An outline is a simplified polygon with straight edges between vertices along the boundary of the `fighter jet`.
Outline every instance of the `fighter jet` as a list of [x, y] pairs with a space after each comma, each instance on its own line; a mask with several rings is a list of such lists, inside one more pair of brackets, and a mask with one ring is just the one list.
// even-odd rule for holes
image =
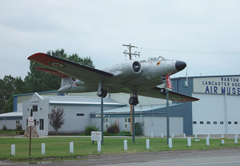
[[[101, 70], [93, 68], [43, 53], [37, 53], [28, 57], [29, 60], [36, 62], [48, 68], [43, 68], [39, 67], [37, 70], [56, 75], [62, 77], [61, 86], [58, 91], [63, 93], [67, 93], [92, 92], [96, 91], [99, 97], [106, 97], [107, 93], [120, 93], [118, 92], [129, 93], [133, 95], [129, 99], [129, 105], [138, 105], [138, 95], [157, 98], [166, 99], [166, 92], [169, 92], [169, 100], [180, 102], [190, 102], [199, 100], [199, 99], [176, 92], [172, 91], [172, 87], [171, 83], [170, 76], [182, 70], [186, 67], [186, 63], [182, 61], [176, 60], [169, 60], [162, 57], [156, 58], [151, 58], [146, 61], [141, 61], [131, 60], [121, 63], [116, 64], [105, 68]], [[167, 85], [162, 88], [157, 87], [162, 84]]]

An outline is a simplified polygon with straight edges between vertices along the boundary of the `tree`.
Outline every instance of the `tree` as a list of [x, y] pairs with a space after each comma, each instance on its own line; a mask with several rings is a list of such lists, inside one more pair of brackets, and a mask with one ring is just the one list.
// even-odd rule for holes
[[10, 75], [8, 76], [6, 76], [2, 79], [0, 79], [0, 107], [1, 113], [12, 112], [13, 110], [13, 95], [16, 94], [24, 93], [25, 92], [23, 86], [24, 88], [24, 83], [20, 76], [15, 78]]
[[29, 74], [25, 77], [24, 81], [26, 85], [27, 93], [36, 92], [49, 91], [58, 89], [60, 86], [61, 78], [58, 77], [54, 75], [52, 75], [42, 72], [36, 70], [37, 67], [41, 67], [40, 65], [34, 62], [30, 61], [30, 72], [27, 73]]
[[50, 121], [50, 125], [53, 127], [56, 132], [56, 136], [59, 129], [60, 129], [65, 122], [64, 115], [65, 117], [64, 108], [58, 107], [57, 110], [55, 105], [53, 109], [51, 109], [51, 113], [48, 114], [48, 117]]

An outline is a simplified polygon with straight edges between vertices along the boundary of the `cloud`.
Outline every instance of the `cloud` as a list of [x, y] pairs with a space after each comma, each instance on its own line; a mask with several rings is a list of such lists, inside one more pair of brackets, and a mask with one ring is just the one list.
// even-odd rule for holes
[[[64, 48], [68, 54], [77, 53], [81, 56], [90, 56], [97, 68], [101, 68], [126, 60], [122, 52], [127, 48], [121, 45], [131, 43], [139, 47], [136, 51], [141, 51], [141, 58], [146, 59], [149, 57], [162, 55], [166, 58], [183, 60], [187, 62], [189, 67], [189, 73], [193, 74], [199, 74], [200, 70], [207, 75], [227, 73], [230, 74], [236, 74], [239, 68], [224, 68], [224, 66], [238, 66], [239, 55], [240, 31], [240, 12], [238, 8], [240, 2], [235, 0], [213, 0], [209, 1], [199, 0], [194, 1], [188, 0], [179, 1], [175, 0], [165, 1], [122, 0], [110, 1], [103, 0], [83, 1], [74, 0], [66, 1], [60, 0], [46, 1], [48, 0], [38, 1], [23, 0], [21, 1], [0, 1], [0, 78], [2, 78], [6, 75], [20, 76], [24, 77], [27, 73], [29, 65], [28, 56], [37, 52], [44, 52]], [[192, 66], [210, 66], [207, 68], [196, 67], [190, 68]]]

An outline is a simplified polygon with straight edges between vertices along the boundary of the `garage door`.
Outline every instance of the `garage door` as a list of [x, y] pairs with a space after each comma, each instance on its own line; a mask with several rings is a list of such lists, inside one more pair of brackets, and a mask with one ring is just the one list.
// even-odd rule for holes
[[240, 133], [240, 96], [234, 95], [230, 95], [224, 96], [226, 95], [202, 94], [193, 94], [193, 96], [199, 98], [200, 100], [192, 103], [193, 123], [193, 134], [236, 134]]

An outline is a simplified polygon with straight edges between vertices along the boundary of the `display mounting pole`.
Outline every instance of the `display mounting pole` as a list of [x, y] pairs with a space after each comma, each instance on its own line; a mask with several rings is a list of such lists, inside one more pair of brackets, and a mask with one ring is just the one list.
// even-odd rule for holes
[[[30, 124], [30, 128], [29, 139], [29, 156], [31, 156], [31, 126]], [[33, 117], [33, 110], [31, 109], [30, 113], [30, 117]]]
[[31, 127], [30, 125], [30, 130], [29, 143], [29, 156], [31, 156]]
[[101, 134], [102, 140], [101, 144], [103, 144], [103, 97], [101, 97]]
[[167, 144], [169, 144], [169, 92], [167, 88], [166, 90], [166, 95], [167, 99], [166, 104], [166, 108], [167, 122]]
[[132, 105], [132, 109], [133, 107], [132, 111], [133, 115], [131, 116], [133, 117], [132, 120], [132, 127], [133, 131], [132, 129], [133, 135], [133, 143], [135, 143], [135, 108], [134, 107], [136, 106]]

